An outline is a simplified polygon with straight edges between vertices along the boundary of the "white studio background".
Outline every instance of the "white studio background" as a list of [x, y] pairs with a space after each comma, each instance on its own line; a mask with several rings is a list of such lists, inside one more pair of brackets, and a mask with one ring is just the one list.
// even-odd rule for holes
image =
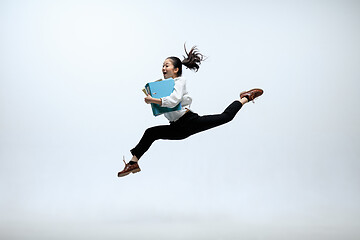
[[[92, 1], [1, 1], [0, 8], [0, 239], [360, 239], [360, 149], [360, 94], [360, 3], [355, 1]], [[193, 101], [192, 110], [202, 115], [219, 113], [243, 91], [256, 87], [263, 87], [265, 94], [255, 103], [246, 104], [234, 120], [228, 124], [181, 141], [157, 141], [140, 161], [142, 172], [119, 179], [116, 175], [123, 168], [122, 157], [131, 158], [129, 150], [134, 147], [147, 127], [168, 123], [164, 117], [153, 117], [149, 106], [144, 103], [141, 89], [147, 82], [162, 78], [161, 67], [165, 58], [174, 55], [182, 58], [185, 41], [188, 48], [195, 44], [208, 58], [196, 74], [184, 69]]]

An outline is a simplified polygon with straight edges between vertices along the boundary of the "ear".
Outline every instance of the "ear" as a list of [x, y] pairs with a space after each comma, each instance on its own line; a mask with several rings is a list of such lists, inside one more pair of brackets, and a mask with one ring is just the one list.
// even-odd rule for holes
[[174, 73], [177, 74], [179, 70], [179, 68], [174, 68]]

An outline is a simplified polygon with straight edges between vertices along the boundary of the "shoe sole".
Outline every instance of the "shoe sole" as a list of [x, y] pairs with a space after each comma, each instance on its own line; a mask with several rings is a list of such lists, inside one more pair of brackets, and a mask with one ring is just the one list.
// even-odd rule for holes
[[118, 173], [118, 177], [123, 177], [129, 175], [131, 173], [135, 174], [136, 173], [141, 171], [141, 169], [139, 168], [137, 169], [135, 169], [131, 171], [124, 173], [123, 173], [119, 175]]

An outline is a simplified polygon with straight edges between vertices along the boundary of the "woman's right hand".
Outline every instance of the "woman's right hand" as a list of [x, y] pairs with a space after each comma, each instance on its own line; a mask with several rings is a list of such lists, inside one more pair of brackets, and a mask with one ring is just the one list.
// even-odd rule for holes
[[148, 104], [152, 103], [152, 99], [154, 99], [149, 95], [147, 95], [144, 99], [147, 104]]
[[157, 104], [161, 106], [162, 102], [162, 100], [160, 99], [154, 98], [149, 95], [147, 95], [144, 99], [147, 104], [153, 103]]

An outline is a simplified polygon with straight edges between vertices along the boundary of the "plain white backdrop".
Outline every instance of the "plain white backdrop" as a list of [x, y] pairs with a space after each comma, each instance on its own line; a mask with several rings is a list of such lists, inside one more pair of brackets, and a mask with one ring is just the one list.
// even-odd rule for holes
[[[360, 5], [358, 1], [82, 1], [13, 1], [1, 0], [0, 8], [0, 239], [341, 239], [360, 239], [360, 210], [360, 125], [360, 83]], [[161, 78], [161, 67], [166, 56], [184, 56], [183, 45], [186, 41], [188, 49], [195, 44], [208, 59], [196, 74], [184, 69], [184, 75], [188, 80], [188, 89], [193, 98], [192, 110], [202, 115], [219, 113], [243, 91], [256, 87], [264, 88], [264, 95], [254, 104], [245, 105], [234, 120], [228, 124], [180, 141], [157, 141], [141, 160], [141, 173], [117, 179], [117, 172], [123, 168], [122, 157], [130, 158], [130, 149], [135, 146], [147, 127], [167, 123], [165, 117], [152, 117], [150, 106], [145, 104], [141, 90], [146, 83]]]

